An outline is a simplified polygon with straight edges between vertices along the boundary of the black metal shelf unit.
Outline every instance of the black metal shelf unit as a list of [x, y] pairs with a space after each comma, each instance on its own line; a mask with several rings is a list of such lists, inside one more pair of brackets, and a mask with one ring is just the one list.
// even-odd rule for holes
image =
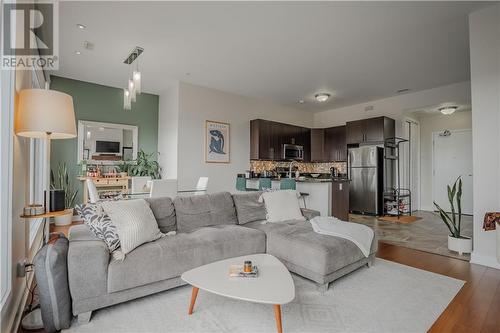
[[392, 181], [390, 181], [391, 186], [385, 186], [383, 196], [384, 200], [384, 215], [391, 215], [399, 217], [402, 215], [411, 215], [412, 210], [411, 205], [411, 190], [406, 188], [401, 188], [400, 144], [408, 143], [410, 142], [406, 139], [396, 137], [392, 138], [389, 138], [384, 141], [384, 155], [386, 175], [385, 179], [389, 179], [393, 174], [392, 170], [396, 169], [396, 182], [395, 186], [392, 186]]

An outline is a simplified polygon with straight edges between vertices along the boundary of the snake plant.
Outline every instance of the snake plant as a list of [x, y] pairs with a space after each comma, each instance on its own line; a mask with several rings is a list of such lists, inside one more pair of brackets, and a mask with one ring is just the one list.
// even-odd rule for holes
[[66, 163], [59, 163], [57, 171], [57, 180], [52, 169], [50, 173], [51, 183], [51, 189], [59, 189], [65, 191], [65, 209], [73, 208], [76, 198], [78, 191], [74, 189], [72, 185], [69, 177]]
[[449, 213], [444, 210], [435, 202], [433, 202], [438, 211], [439, 215], [450, 231], [452, 237], [457, 238], [464, 238], [460, 235], [461, 231], [461, 220], [462, 210], [461, 206], [462, 190], [462, 183], [461, 176], [459, 176], [453, 185], [454, 186], [447, 185], [447, 189], [449, 204], [450, 202], [451, 213]]

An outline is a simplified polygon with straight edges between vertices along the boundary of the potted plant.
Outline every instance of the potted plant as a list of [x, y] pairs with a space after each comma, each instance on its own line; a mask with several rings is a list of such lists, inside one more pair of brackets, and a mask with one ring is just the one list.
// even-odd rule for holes
[[[462, 183], [461, 176], [459, 176], [453, 185], [454, 186], [447, 185], [448, 198], [450, 205], [451, 213], [444, 211], [435, 201], [434, 204], [438, 211], [441, 218], [448, 228], [451, 234], [448, 237], [448, 249], [457, 252], [461, 255], [464, 253], [472, 253], [472, 239], [461, 235], [461, 209]], [[456, 203], [456, 210], [455, 207], [455, 201]]]
[[141, 150], [138, 153], [136, 163], [129, 166], [128, 171], [129, 176], [149, 176], [153, 179], [161, 179], [161, 168], [158, 163], [154, 158], [153, 160], [154, 153], [148, 154]]
[[[58, 164], [57, 179], [54, 175], [53, 170], [51, 170], [51, 189], [60, 189], [65, 191], [65, 209], [74, 208], [74, 205], [78, 191], [74, 189], [70, 181], [67, 168], [66, 163]], [[54, 218], [57, 226], [69, 225], [72, 222], [73, 212], [60, 216]]]

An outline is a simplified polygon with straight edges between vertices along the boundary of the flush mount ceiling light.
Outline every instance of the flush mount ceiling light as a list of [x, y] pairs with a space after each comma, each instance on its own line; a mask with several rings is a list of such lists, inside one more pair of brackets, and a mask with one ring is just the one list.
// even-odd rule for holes
[[458, 108], [457, 106], [445, 106], [447, 107], [442, 107], [438, 109], [442, 114], [446, 115], [450, 115], [454, 113]]
[[76, 24], [77, 27], [82, 30], [86, 28], [86, 26], [82, 24]]
[[319, 102], [325, 102], [330, 98], [330, 94], [326, 93], [319, 93], [315, 95], [315, 99]]
[[77, 55], [81, 55], [81, 51], [77, 51], [79, 50], [75, 51], [76, 56]]
[[304, 104], [305, 103], [304, 99], [299, 99], [298, 102], [300, 104]]

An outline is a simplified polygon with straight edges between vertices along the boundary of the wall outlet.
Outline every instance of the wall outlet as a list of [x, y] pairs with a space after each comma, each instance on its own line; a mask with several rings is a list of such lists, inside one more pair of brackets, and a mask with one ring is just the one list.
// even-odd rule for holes
[[25, 277], [26, 275], [26, 273], [27, 259], [25, 258], [23, 259], [17, 263], [17, 277]]

